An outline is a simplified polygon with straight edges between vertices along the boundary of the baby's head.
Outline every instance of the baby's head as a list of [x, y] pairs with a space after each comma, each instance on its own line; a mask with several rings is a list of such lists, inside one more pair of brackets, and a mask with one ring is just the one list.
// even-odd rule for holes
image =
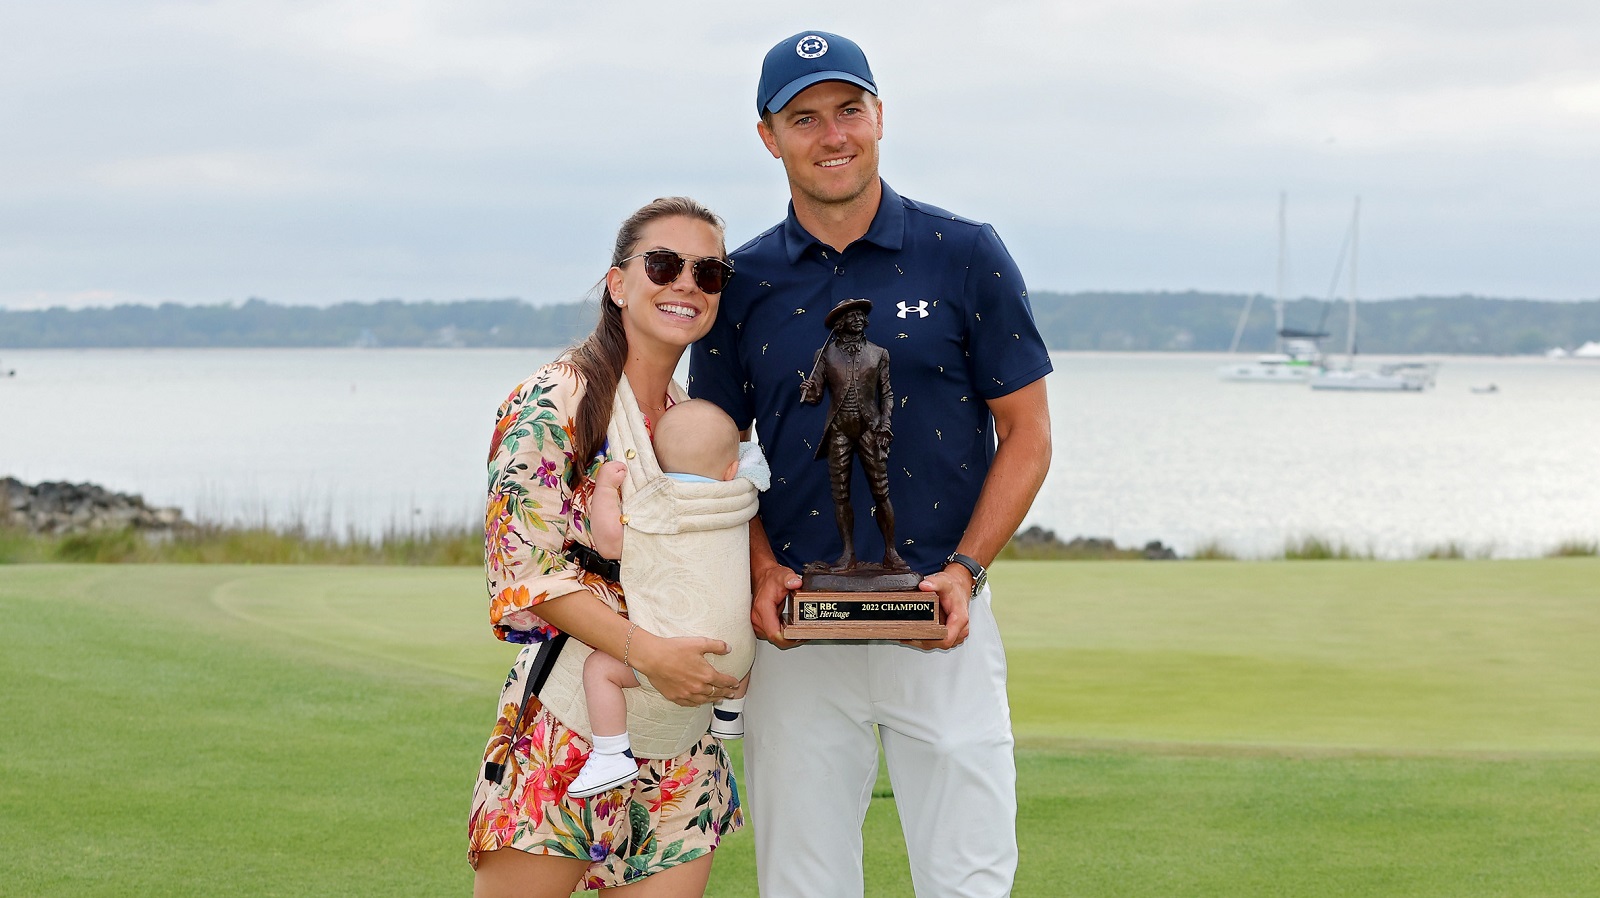
[[732, 419], [716, 405], [706, 400], [693, 399], [678, 403], [667, 409], [653, 428], [653, 442], [655, 454], [663, 472], [695, 474], [717, 480], [731, 480], [737, 474], [739, 433]]

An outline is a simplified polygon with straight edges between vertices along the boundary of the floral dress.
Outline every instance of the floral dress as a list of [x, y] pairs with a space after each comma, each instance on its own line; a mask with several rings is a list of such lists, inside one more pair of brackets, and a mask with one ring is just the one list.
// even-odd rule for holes
[[566, 792], [589, 754], [591, 746], [530, 697], [529, 714], [520, 714], [525, 678], [539, 645], [558, 632], [536, 614], [541, 601], [586, 589], [625, 615], [627, 605], [620, 585], [584, 570], [562, 554], [574, 541], [592, 547], [586, 512], [594, 471], [607, 457], [605, 449], [587, 465], [576, 489], [570, 488], [568, 474], [573, 464], [573, 421], [583, 389], [576, 368], [559, 359], [520, 384], [500, 407], [489, 451], [485, 559], [491, 624], [498, 639], [523, 645], [500, 696], [498, 719], [484, 752], [484, 763], [511, 760], [500, 783], [485, 778], [481, 764], [469, 819], [469, 861], [476, 865], [480, 853], [504, 848], [592, 861], [580, 887], [587, 890], [620, 886], [712, 852], [725, 834], [742, 826], [743, 816], [729, 758], [719, 741], [708, 735], [682, 755], [667, 760], [641, 759], [640, 777], [626, 786], [586, 799], [572, 799]]

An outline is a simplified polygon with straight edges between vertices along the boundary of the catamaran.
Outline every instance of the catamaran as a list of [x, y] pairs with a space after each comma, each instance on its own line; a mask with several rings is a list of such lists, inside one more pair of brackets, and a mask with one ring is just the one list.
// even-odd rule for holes
[[[1287, 288], [1286, 194], [1280, 192], [1278, 224], [1278, 264], [1274, 306], [1277, 343], [1276, 352], [1259, 355], [1252, 361], [1230, 363], [1218, 367], [1217, 374], [1222, 380], [1255, 383], [1306, 383], [1325, 368], [1319, 341], [1329, 336], [1324, 332], [1285, 327], [1285, 295]], [[1237, 323], [1229, 352], [1237, 352], [1254, 300], [1254, 295], [1248, 297]]]
[[1410, 361], [1386, 364], [1375, 370], [1355, 368], [1357, 320], [1357, 261], [1359, 241], [1360, 197], [1356, 197], [1349, 234], [1349, 281], [1346, 362], [1343, 368], [1320, 371], [1309, 380], [1312, 390], [1379, 392], [1421, 392], [1434, 387], [1438, 363]]

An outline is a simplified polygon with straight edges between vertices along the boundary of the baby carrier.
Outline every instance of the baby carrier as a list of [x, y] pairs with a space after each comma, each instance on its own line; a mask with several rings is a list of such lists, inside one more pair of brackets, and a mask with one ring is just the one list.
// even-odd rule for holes
[[[751, 625], [748, 522], [757, 512], [758, 494], [753, 482], [741, 476], [725, 482], [693, 483], [676, 481], [662, 474], [630, 384], [624, 375], [618, 385], [607, 435], [611, 458], [624, 461], [629, 473], [621, 489], [625, 529], [620, 571], [631, 622], [661, 637], [700, 636], [723, 640], [731, 648], [727, 655], [707, 655], [708, 661], [722, 673], [743, 678], [753, 663], [755, 640]], [[708, 731], [713, 706], [682, 707], [666, 699], [639, 673], [640, 687], [625, 690], [632, 753], [641, 758], [672, 758], [686, 751]], [[569, 639], [538, 693], [542, 702], [556, 717], [586, 740], [593, 738], [582, 686], [582, 664], [593, 648]], [[668, 392], [675, 402], [686, 401], [684, 390], [673, 381]]]

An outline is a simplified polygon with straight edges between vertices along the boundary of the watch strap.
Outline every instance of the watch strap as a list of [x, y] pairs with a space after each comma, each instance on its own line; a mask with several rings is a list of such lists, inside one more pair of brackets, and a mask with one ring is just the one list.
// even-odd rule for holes
[[953, 563], [958, 564], [967, 569], [973, 580], [972, 595], [976, 596], [986, 584], [987, 574], [986, 568], [975, 559], [970, 556], [959, 553], [952, 553], [946, 560], [947, 565]]

